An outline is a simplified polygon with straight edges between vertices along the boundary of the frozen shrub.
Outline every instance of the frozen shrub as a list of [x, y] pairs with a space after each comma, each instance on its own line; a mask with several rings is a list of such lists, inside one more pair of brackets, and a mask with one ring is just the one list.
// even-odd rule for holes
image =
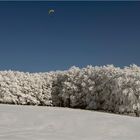
[[122, 69], [118, 67], [114, 67], [113, 65], [108, 65], [104, 66], [97, 67], [89, 66], [81, 69], [75, 66], [66, 71], [61, 71], [41, 73], [27, 73], [11, 71], [0, 71], [0, 103], [23, 104], [39, 105], [54, 106], [59, 106], [66, 107], [87, 109], [94, 110], [99, 110], [116, 113], [122, 114], [126, 114], [136, 116], [140, 116], [140, 67], [135, 65], [131, 65]]
[[24, 104], [39, 105], [50, 105], [52, 104], [51, 97], [51, 77], [49, 74], [45, 74], [45, 76], [42, 75], [44, 74], [39, 74], [35, 73], [33, 74], [20, 72], [6, 71], [1, 71], [0, 74], [0, 102], [2, 103], [21, 104], [26, 105]]
[[53, 105], [58, 106], [70, 107], [75, 108], [80, 108], [98, 110], [102, 110], [110, 112], [118, 113], [123, 114], [134, 115], [138, 116], [140, 113], [140, 69], [139, 67], [135, 65], [131, 65], [130, 67], [126, 67], [123, 69], [118, 68], [113, 66], [114, 65], [106, 65], [108, 66], [99, 67], [95, 66], [97, 67], [87, 66], [86, 68], [80, 69], [76, 67], [71, 67], [68, 71], [62, 72], [57, 73], [57, 77], [54, 81], [52, 87], [52, 94], [54, 98], [53, 103]]

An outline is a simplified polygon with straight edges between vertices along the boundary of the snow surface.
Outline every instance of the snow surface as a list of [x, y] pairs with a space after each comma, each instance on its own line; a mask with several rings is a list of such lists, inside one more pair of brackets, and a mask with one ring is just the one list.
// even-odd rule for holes
[[54, 107], [31, 106], [10, 105], [6, 105], [0, 104], [0, 140], [139, 140], [140, 136], [139, 129], [140, 131], [140, 118], [121, 115], [118, 115], [93, 111], [74, 109]]

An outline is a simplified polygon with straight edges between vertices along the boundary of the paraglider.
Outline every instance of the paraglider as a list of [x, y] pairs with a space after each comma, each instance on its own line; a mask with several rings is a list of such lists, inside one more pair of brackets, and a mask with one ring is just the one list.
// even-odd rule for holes
[[49, 15], [54, 13], [55, 12], [54, 9], [50, 9], [48, 12]]

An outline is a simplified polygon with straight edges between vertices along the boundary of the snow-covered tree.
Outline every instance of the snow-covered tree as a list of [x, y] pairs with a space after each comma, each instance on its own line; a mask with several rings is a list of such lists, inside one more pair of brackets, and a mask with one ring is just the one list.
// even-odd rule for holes
[[66, 107], [87, 109], [94, 110], [100, 110], [110, 112], [139, 116], [140, 114], [140, 67], [135, 65], [131, 65], [128, 67], [121, 68], [110, 65], [105, 66], [88, 66], [81, 69], [77, 67], [73, 66], [68, 70], [64, 71], [60, 71], [40, 73], [27, 73], [15, 71], [0, 71], [0, 103], [20, 104], [25, 105], [29, 104], [32, 105], [60, 106]]

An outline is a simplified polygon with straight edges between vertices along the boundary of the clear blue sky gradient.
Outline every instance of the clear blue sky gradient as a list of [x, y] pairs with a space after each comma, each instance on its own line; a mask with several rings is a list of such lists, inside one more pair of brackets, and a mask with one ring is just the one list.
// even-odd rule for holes
[[[92, 66], [99, 65], [113, 64], [120, 67], [134, 63], [140, 66], [140, 2], [99, 2], [91, 1], [87, 2], [79, 1], [63, 2], [65, 1], [57, 2], [44, 2], [29, 2], [26, 1], [22, 2], [0, 2], [0, 70], [14, 70], [34, 72], [41, 72], [53, 70], [63, 70], [75, 65], [81, 67], [91, 64]], [[48, 9], [55, 9], [55, 14], [48, 15]]]

